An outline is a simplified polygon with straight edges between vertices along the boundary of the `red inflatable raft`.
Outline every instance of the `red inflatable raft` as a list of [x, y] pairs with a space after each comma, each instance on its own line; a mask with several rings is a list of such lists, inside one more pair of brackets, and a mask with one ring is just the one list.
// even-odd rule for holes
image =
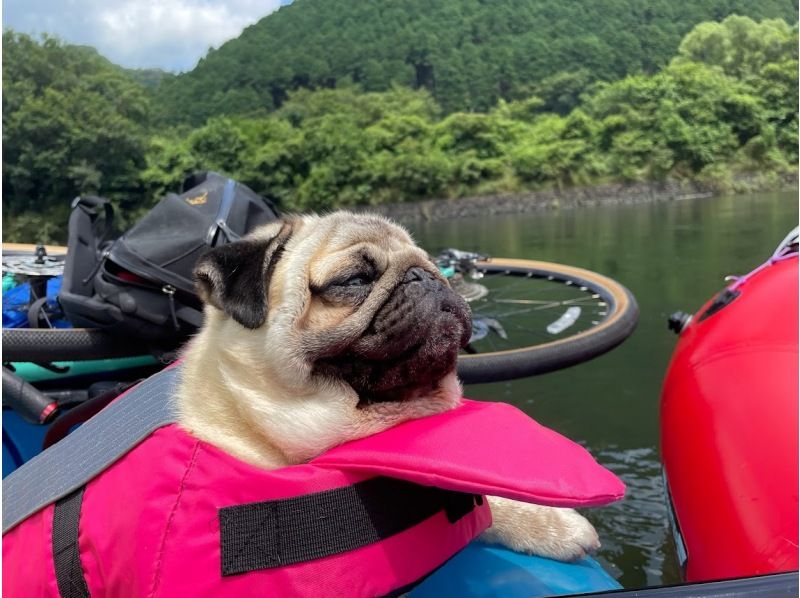
[[669, 323], [681, 334], [665, 379], [661, 402], [662, 457], [678, 538], [678, 548], [687, 581], [711, 580], [796, 570], [798, 566], [798, 264], [796, 239], [788, 238], [767, 263], [729, 286], [691, 317], [676, 313]]

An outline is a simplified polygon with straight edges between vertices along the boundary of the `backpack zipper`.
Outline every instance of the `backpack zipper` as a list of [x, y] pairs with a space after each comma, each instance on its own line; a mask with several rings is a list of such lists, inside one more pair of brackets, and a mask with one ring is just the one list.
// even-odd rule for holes
[[155, 279], [153, 273], [145, 270], [141, 267], [122, 256], [116, 254], [112, 261], [120, 266], [150, 283], [155, 287], [162, 285], [169, 286], [176, 289], [187, 290], [183, 286], [179, 287], [170, 283], [162, 282], [170, 279], [166, 276], [173, 273], [164, 271], [164, 269], [153, 264], [149, 265], [160, 270], [154, 274], [161, 276], [161, 280]]
[[102, 252], [100, 259], [92, 270], [86, 278], [81, 281], [85, 286], [90, 280], [92, 280], [97, 273], [100, 269], [110, 254], [110, 249], [107, 249]]
[[178, 331], [180, 328], [177, 317], [176, 313], [174, 296], [177, 288], [170, 284], [166, 284], [162, 286], [162, 292], [166, 294], [169, 298], [170, 312], [175, 330]]

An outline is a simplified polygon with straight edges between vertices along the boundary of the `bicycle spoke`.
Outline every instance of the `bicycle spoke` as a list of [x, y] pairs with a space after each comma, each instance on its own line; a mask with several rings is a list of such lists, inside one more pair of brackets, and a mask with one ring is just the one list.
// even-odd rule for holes
[[485, 310], [476, 311], [477, 314], [492, 317], [498, 320], [514, 315], [535, 315], [541, 317], [547, 317], [547, 313], [542, 310], [535, 310], [535, 308], [529, 308], [527, 309], [520, 309], [497, 313], [492, 313]]
[[553, 335], [544, 334], [542, 330], [533, 330], [529, 328], [522, 326], [518, 324], [512, 324], [513, 329], [532, 334], [540, 336], [544, 338], [551, 338]]
[[605, 305], [605, 302], [598, 302], [598, 300], [590, 296], [585, 297], [577, 298], [563, 301], [562, 303], [566, 305], [571, 305], [576, 304], [580, 302], [592, 302], [588, 304], [596, 303], [598, 305]]
[[[555, 282], [547, 282], [540, 285], [530, 285], [523, 288], [527, 297], [546, 294], [562, 293], [572, 295], [577, 292], [581, 292], [577, 288], [568, 286], [557, 281]], [[518, 291], [517, 285], [511, 284], [504, 285], [500, 288], [485, 285], [489, 290], [491, 298], [496, 301], [507, 298], [511, 291]], [[531, 279], [522, 279], [526, 282], [531, 282]], [[516, 292], [513, 294], [517, 295], [520, 293]]]
[[[497, 259], [479, 264], [474, 261], [476, 257], [453, 251], [443, 257], [439, 267], [453, 267], [464, 278], [463, 294], [470, 302], [476, 329], [486, 335], [472, 344], [478, 355], [462, 355], [459, 359], [459, 374], [466, 383], [495, 381], [528, 375], [537, 375], [579, 363], [604, 352], [631, 333], [637, 313], [635, 301], [630, 300], [629, 292], [614, 281], [590, 271], [562, 265], [535, 261]], [[469, 271], [481, 272], [481, 277], [470, 278]], [[458, 290], [458, 278], [453, 281], [453, 288]], [[498, 331], [498, 323], [502, 328], [503, 339]], [[504, 355], [509, 351], [516, 356]]]
[[[530, 284], [530, 279], [523, 277], [515, 277], [519, 279], [512, 283], [502, 285], [502, 288], [492, 288], [492, 286], [484, 284], [490, 291], [490, 293], [500, 293], [499, 298], [511, 292], [516, 291], [521, 288], [526, 288], [522, 285]], [[480, 281], [478, 284], [482, 284]]]
[[[522, 303], [485, 304], [473, 307], [473, 313], [486, 315], [495, 314], [499, 315], [524, 314], [541, 317], [547, 317], [554, 312], [562, 312], [573, 304], [555, 301], [544, 304], [533, 304], [533, 305]], [[606, 308], [599, 307], [592, 309], [593, 305], [580, 304], [585, 310], [592, 311], [600, 311]]]
[[549, 311], [559, 310], [565, 306], [571, 306], [577, 304], [588, 307], [595, 306], [600, 316], [607, 308], [603, 305], [599, 305], [592, 303], [579, 303], [580, 300], [573, 300], [555, 301], [540, 303], [530, 303], [521, 299], [520, 301], [514, 301], [502, 302], [503, 305], [533, 305], [527, 309], [519, 309], [508, 311], [497, 311], [493, 310], [490, 304], [486, 303], [474, 309], [473, 312], [477, 314], [491, 315], [496, 318], [505, 317], [511, 315], [529, 314], [547, 317]]
[[[609, 308], [607, 301], [591, 285], [569, 279], [570, 273], [549, 274], [545, 271], [522, 271], [502, 268], [495, 270], [490, 264], [486, 270], [477, 269], [484, 275], [473, 278], [462, 270], [463, 278], [454, 282], [453, 287], [458, 291], [460, 283], [465, 297], [473, 296], [470, 305], [476, 321], [481, 318], [496, 320], [502, 327], [507, 338], [503, 338], [490, 325], [484, 337], [471, 344], [480, 354], [533, 346], [567, 338], [591, 329], [607, 319]], [[566, 316], [569, 308], [580, 307], [581, 311], [569, 325], [555, 334], [548, 332], [548, 328]]]
[[541, 305], [552, 305], [555, 303], [551, 301], [542, 300], [522, 299], [492, 299], [496, 303], [524, 304], [532, 305], [534, 304]]

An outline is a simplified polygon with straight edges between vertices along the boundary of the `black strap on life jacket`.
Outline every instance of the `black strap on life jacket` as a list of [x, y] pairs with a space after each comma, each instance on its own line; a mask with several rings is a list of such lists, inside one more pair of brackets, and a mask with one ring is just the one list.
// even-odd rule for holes
[[79, 523], [83, 494], [85, 487], [84, 485], [72, 493], [57, 501], [54, 509], [52, 539], [55, 574], [61, 598], [89, 598], [89, 593], [81, 565], [78, 544]]
[[[482, 496], [425, 487], [397, 479], [377, 477], [344, 487], [290, 498], [219, 508], [221, 559], [221, 573], [223, 577], [259, 570], [291, 565], [339, 554], [375, 543], [406, 530], [443, 511], [452, 524], [474, 509], [475, 504], [482, 505]], [[90, 596], [80, 561], [78, 540], [84, 485], [56, 502], [54, 509], [52, 539], [56, 581], [62, 598], [86, 598]]]
[[443, 510], [452, 524], [473, 510], [475, 503], [482, 504], [482, 496], [449, 491], [391, 478], [377, 477], [348, 486], [290, 498], [226, 507], [219, 510], [221, 557], [221, 573], [225, 576], [290, 565], [339, 554], [375, 543], [413, 527]]

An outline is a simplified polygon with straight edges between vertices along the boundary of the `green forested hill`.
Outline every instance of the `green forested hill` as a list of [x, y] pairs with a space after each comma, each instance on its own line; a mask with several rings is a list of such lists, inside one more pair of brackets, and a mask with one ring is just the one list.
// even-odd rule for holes
[[138, 69], [125, 69], [125, 72], [135, 81], [149, 89], [155, 89], [163, 80], [173, 78], [175, 75], [159, 68], [142, 68]]
[[[798, 152], [798, 26], [783, 19], [756, 20], [731, 15], [720, 22], [699, 22], [684, 36], [662, 68], [601, 81], [589, 70], [562, 70], [519, 91], [521, 98], [500, 99], [484, 110], [454, 110], [437, 102], [441, 78], [433, 64], [436, 87], [431, 90], [398, 85], [376, 92], [338, 78], [335, 88], [291, 89], [279, 108], [268, 112], [258, 100], [222, 103], [235, 114], [211, 116], [199, 126], [178, 122], [168, 125], [154, 117], [159, 104], [149, 89], [162, 75], [157, 72], [132, 73], [110, 63], [91, 48], [70, 45], [48, 37], [39, 40], [8, 30], [3, 33], [3, 228], [4, 240], [64, 242], [70, 201], [80, 193], [102, 194], [115, 202], [123, 229], [166, 192], [177, 190], [186, 174], [208, 169], [226, 173], [275, 201], [284, 210], [314, 210], [421, 199], [524, 192], [538, 189], [628, 181], [700, 180], [720, 190], [740, 189], [744, 177], [766, 187], [778, 186], [785, 175], [797, 174]], [[234, 97], [211, 78], [205, 83], [203, 98]], [[189, 78], [166, 78], [159, 85], [170, 89]], [[197, 118], [188, 86], [183, 107]], [[224, 74], [228, 77], [244, 72], [233, 65]]]
[[351, 80], [367, 91], [388, 90], [393, 84], [428, 89], [445, 111], [486, 111], [500, 99], [518, 99], [534, 93], [563, 115], [577, 104], [577, 95], [593, 80], [614, 80], [632, 73], [652, 73], [663, 67], [676, 52], [682, 37], [699, 21], [718, 21], [733, 13], [757, 19], [781, 17], [793, 24], [799, 16], [795, 0], [695, 0], [689, 3], [672, 0], [397, 0], [297, 0], [245, 30], [240, 37], [210, 52], [193, 71], [162, 83], [154, 105], [155, 117], [163, 122], [188, 122], [197, 126], [213, 115], [266, 113], [283, 103], [290, 89], [340, 86], [344, 80]]

